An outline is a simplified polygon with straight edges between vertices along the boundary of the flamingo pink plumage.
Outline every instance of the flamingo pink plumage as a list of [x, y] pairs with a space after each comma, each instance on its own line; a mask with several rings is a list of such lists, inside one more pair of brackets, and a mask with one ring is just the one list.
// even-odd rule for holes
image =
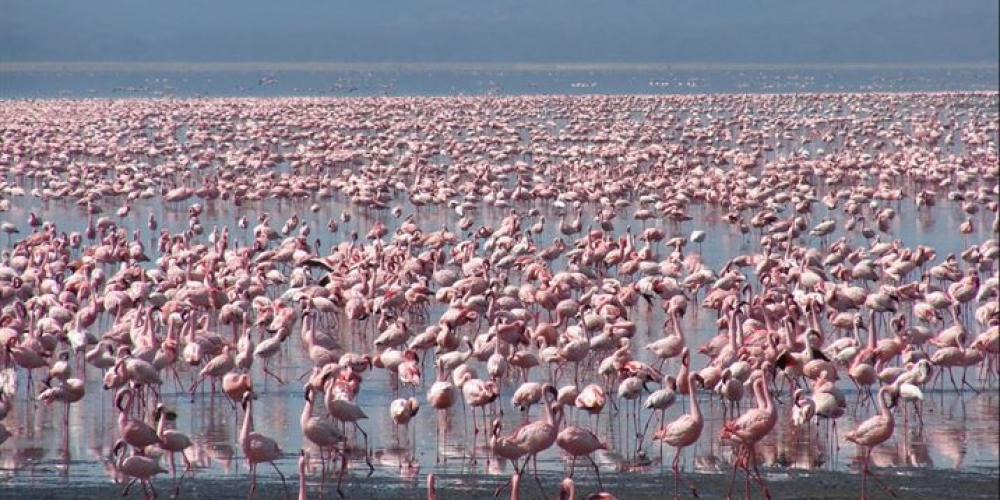
[[690, 396], [691, 402], [690, 413], [683, 415], [655, 432], [654, 439], [661, 440], [676, 448], [675, 456], [672, 462], [672, 468], [675, 477], [674, 484], [674, 496], [677, 497], [679, 476], [680, 475], [679, 466], [680, 455], [683, 448], [694, 444], [700, 438], [704, 424], [704, 420], [700, 410], [696, 395], [693, 390], [695, 382], [701, 382], [699, 374], [691, 373], [689, 377], [689, 386], [692, 390]]
[[845, 434], [844, 438], [861, 446], [865, 451], [862, 473], [862, 484], [861, 499], [866, 499], [866, 482], [867, 476], [872, 475], [869, 469], [870, 465], [872, 448], [886, 441], [894, 434], [894, 417], [885, 400], [890, 391], [889, 386], [884, 386], [877, 392], [880, 414], [871, 417], [860, 424], [853, 430]]

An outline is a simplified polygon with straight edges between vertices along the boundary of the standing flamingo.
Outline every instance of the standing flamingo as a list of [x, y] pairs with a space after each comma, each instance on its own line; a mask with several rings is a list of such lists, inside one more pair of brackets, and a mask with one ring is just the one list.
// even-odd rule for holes
[[[157, 474], [169, 472], [162, 468], [156, 460], [145, 456], [137, 455], [126, 457], [123, 450], [128, 444], [123, 440], [118, 440], [112, 449], [111, 458], [118, 457], [113, 466], [118, 473], [132, 478], [123, 489], [122, 496], [126, 496], [131, 485], [137, 480], [141, 482], [145, 498], [153, 500], [156, 496], [156, 492], [150, 479]], [[149, 490], [147, 493], [147, 485]]]
[[[894, 417], [886, 402], [886, 397], [890, 395], [890, 386], [884, 386], [877, 392], [880, 413], [864, 421], [853, 430], [845, 434], [846, 439], [857, 444], [863, 448], [865, 453], [863, 461], [861, 500], [867, 499], [866, 486], [866, 479], [870, 474], [874, 480], [876, 478], [870, 471], [870, 465], [872, 448], [886, 441], [894, 434]], [[887, 491], [894, 496], [891, 490]]]
[[[332, 461], [335, 457], [336, 446], [345, 440], [344, 435], [330, 419], [312, 415], [314, 404], [314, 393], [317, 389], [313, 385], [306, 384], [304, 397], [306, 401], [300, 417], [300, 426], [304, 436], [318, 447], [321, 465], [321, 483], [320, 490], [322, 493], [325, 482], [327, 457]], [[329, 451], [325, 457], [324, 450]]]
[[589, 430], [576, 426], [569, 426], [558, 433], [556, 439], [556, 443], [560, 448], [571, 456], [571, 463], [569, 477], [571, 478], [574, 472], [576, 459], [581, 456], [586, 456], [593, 466], [599, 483], [599, 490], [603, 490], [603, 485], [600, 474], [599, 467], [590, 455], [597, 450], [607, 449], [607, 444], [602, 442]]
[[[511, 464], [515, 473], [520, 469], [518, 461], [528, 453], [527, 449], [516, 440], [514, 435], [505, 437], [500, 435], [502, 431], [502, 423], [500, 419], [494, 419], [492, 427], [492, 433], [489, 442], [490, 449], [494, 455], [500, 458], [507, 459]], [[496, 489], [494, 493], [495, 497], [499, 496], [500, 492], [509, 483], [509, 481]]]
[[777, 421], [777, 413], [775, 409], [763, 375], [759, 375], [754, 381], [753, 385], [758, 402], [758, 407], [747, 412], [737, 419], [725, 423], [722, 430], [722, 439], [731, 439], [739, 444], [734, 470], [727, 495], [727, 499], [731, 494], [736, 467], [742, 467], [746, 473], [747, 491], [749, 493], [749, 483], [751, 475], [750, 466], [754, 468], [753, 475], [766, 497], [770, 497], [769, 490], [763, 481], [757, 468], [755, 444], [772, 431]]
[[679, 467], [680, 456], [683, 448], [694, 444], [699, 439], [703, 429], [704, 423], [696, 395], [693, 390], [695, 382], [703, 384], [701, 376], [692, 372], [689, 376], [690, 397], [691, 401], [690, 413], [683, 415], [655, 432], [654, 439], [663, 441], [677, 449], [672, 464], [674, 475], [674, 498], [678, 498], [679, 478], [680, 474]]
[[[122, 439], [137, 450], [142, 450], [159, 442], [156, 430], [144, 421], [131, 417], [131, 413], [135, 396], [134, 389], [128, 388], [123, 388], [116, 394], [115, 401], [115, 405], [120, 411], [118, 423]], [[123, 404], [123, 400], [127, 401]]]
[[508, 443], [525, 451], [526, 460], [521, 466], [521, 471], [525, 470], [530, 459], [533, 464], [533, 471], [535, 479], [544, 494], [544, 489], [537, 475], [537, 455], [555, 444], [562, 417], [562, 406], [554, 400], [558, 394], [554, 387], [549, 384], [545, 384], [544, 389], [546, 400], [545, 406], [546, 412], [546, 418], [520, 427], [510, 436], [505, 438]]
[[437, 411], [438, 417], [438, 422], [436, 436], [437, 443], [436, 450], [436, 460], [440, 462], [440, 454], [441, 419], [441, 412], [446, 411], [453, 406], [455, 399], [455, 388], [453, 384], [445, 379], [443, 371], [439, 367], [437, 370], [437, 381], [431, 386], [426, 395], [426, 399], [431, 406]]
[[244, 420], [239, 436], [239, 442], [243, 452], [249, 464], [251, 476], [251, 482], [248, 499], [253, 498], [257, 487], [257, 464], [265, 462], [269, 462], [279, 475], [285, 490], [285, 498], [288, 499], [287, 483], [283, 474], [274, 462], [281, 457], [283, 453], [276, 441], [253, 430], [253, 410], [252, 401], [258, 396], [252, 391], [247, 391], [243, 398]]
[[165, 421], [172, 416], [177, 417], [172, 412], [166, 411], [163, 405], [159, 404], [154, 412], [154, 418], [158, 421], [156, 433], [159, 439], [159, 444], [160, 448], [169, 453], [169, 462], [174, 482], [174, 497], [179, 495], [180, 484], [176, 474], [175, 453], [180, 452], [185, 465], [185, 469], [181, 476], [181, 480], [192, 468], [191, 463], [184, 451], [193, 445], [188, 436], [174, 429], [165, 429]]

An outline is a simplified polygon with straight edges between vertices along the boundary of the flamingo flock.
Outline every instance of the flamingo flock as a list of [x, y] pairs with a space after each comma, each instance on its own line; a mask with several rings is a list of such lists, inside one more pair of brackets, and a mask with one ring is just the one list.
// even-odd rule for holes
[[[682, 496], [683, 451], [707, 442], [728, 454], [728, 498], [735, 496], [735, 476], [744, 474], [743, 496], [770, 496], [762, 447], [790, 426], [831, 456], [842, 446], [857, 446], [862, 499], [870, 477], [892, 496], [892, 486], [874, 476], [872, 452], [904, 429], [923, 429], [923, 404], [929, 392], [975, 393], [996, 387], [999, 340], [997, 93], [924, 94], [523, 97], [1, 101], [5, 125], [0, 146], [0, 217], [9, 239], [0, 262], [0, 447], [22, 431], [4, 421], [37, 405], [62, 404], [64, 434], [80, 401], [100, 401], [117, 423], [109, 455], [100, 457], [117, 480], [140, 483], [145, 497], [154, 498], [156, 475], [171, 473], [174, 496], [184, 497], [183, 478], [198, 473], [196, 437], [178, 427], [179, 396], [200, 406], [216, 400], [242, 424], [228, 447], [249, 465], [249, 499], [257, 490], [257, 465], [271, 464], [289, 497], [282, 459], [298, 458], [299, 498], [311, 496], [312, 460], [319, 459], [319, 497], [334, 472], [340, 497], [355, 468], [370, 476], [388, 455], [383, 432], [370, 435], [375, 414], [391, 420], [400, 455], [394, 466], [416, 473], [418, 442], [430, 442], [431, 430], [412, 427], [433, 420], [436, 464], [452, 459], [512, 473], [494, 493], [520, 497], [529, 468], [540, 495], [551, 498], [538, 468], [539, 456], [561, 455], [568, 465], [558, 498], [574, 498], [576, 459], [588, 460], [598, 489], [589, 498], [609, 499], [600, 470], [645, 471], [674, 451], [669, 474], [674, 498], [699, 496], [694, 481]], [[294, 392], [302, 404], [297, 451], [269, 423], [279, 391]], [[429, 499], [447, 491], [432, 473], [427, 478]], [[369, 403], [377, 393], [390, 394], [383, 406]]]

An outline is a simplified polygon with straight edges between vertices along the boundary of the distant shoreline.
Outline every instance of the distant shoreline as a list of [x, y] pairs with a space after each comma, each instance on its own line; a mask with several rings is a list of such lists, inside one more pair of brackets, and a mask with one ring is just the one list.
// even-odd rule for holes
[[958, 63], [840, 63], [816, 64], [726, 63], [604, 63], [598, 62], [584, 63], [572, 62], [526, 63], [501, 62], [493, 63], [463, 62], [70, 62], [28, 61], [22, 62], [0, 61], [0, 72], [141, 72], [152, 71], [175, 72], [258, 71], [502, 71], [540, 72], [553, 71], [718, 71], [843, 70], [855, 71], [862, 70], [904, 71], [909, 70], [1000, 70], [1000, 64], [994, 61]]

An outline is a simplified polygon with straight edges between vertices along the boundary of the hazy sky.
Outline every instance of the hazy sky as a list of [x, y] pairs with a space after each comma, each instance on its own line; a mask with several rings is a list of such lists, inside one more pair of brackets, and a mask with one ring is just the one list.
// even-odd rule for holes
[[998, 57], [1000, 2], [996, 0], [827, 0], [823, 1], [711, 0], [355, 0], [350, 2], [331, 0], [2, 0], [0, 11], [0, 61], [268, 62], [279, 61], [383, 62], [632, 62], [636, 63], [869, 64], [997, 63]]

